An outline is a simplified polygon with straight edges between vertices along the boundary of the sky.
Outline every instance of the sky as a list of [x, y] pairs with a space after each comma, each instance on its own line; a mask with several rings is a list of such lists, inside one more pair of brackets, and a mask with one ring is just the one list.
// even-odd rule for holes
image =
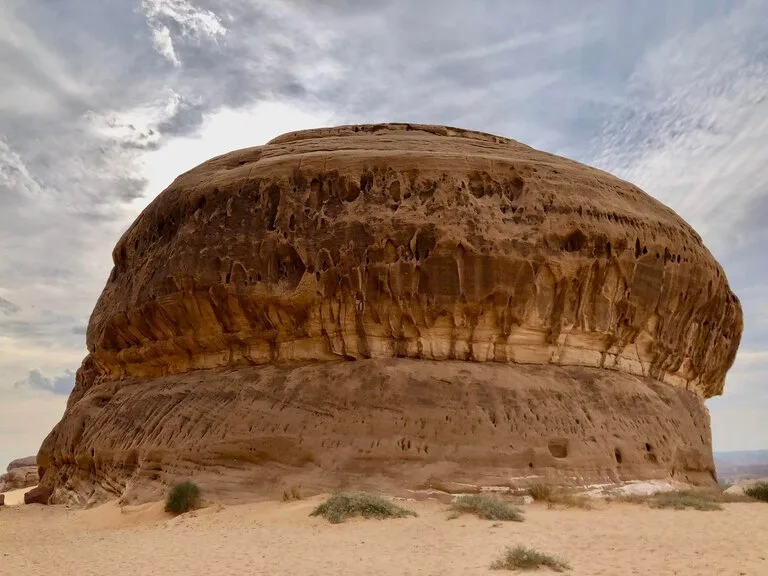
[[537, 0], [67, 0], [1, 0], [0, 15], [0, 469], [9, 459], [35, 454], [43, 438], [61, 416], [78, 367], [86, 353], [84, 335], [90, 313], [111, 271], [111, 248], [140, 211], [180, 173], [219, 153], [260, 144], [287, 131], [338, 124], [391, 121], [444, 124], [494, 133], [607, 170], [633, 182], [674, 209], [696, 229], [723, 267], [744, 308], [745, 329], [737, 361], [727, 377], [725, 396], [709, 400], [715, 450], [768, 449], [768, 256], [768, 26], [768, 0]]

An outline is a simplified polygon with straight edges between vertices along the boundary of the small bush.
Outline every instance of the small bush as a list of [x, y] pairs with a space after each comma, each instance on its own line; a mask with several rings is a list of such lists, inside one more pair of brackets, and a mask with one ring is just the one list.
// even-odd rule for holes
[[287, 490], [282, 491], [282, 501], [286, 502], [298, 500], [302, 500], [302, 495], [298, 487], [294, 486]]
[[715, 490], [684, 490], [680, 491], [663, 492], [647, 495], [624, 495], [610, 499], [620, 502], [634, 504], [647, 504], [652, 508], [673, 508], [678, 510], [693, 509], [705, 511], [722, 510], [722, 504], [744, 502], [753, 502], [754, 498], [746, 494], [730, 494]]
[[650, 507], [659, 509], [668, 508], [672, 508], [678, 510], [684, 510], [689, 508], [701, 511], [709, 511], [722, 510], [722, 507], [715, 495], [702, 492], [686, 491], [673, 491], [654, 494], [649, 501]]
[[165, 511], [178, 515], [199, 508], [201, 503], [199, 486], [189, 480], [173, 486], [166, 499]]
[[752, 485], [748, 487], [744, 490], [745, 495], [756, 500], [764, 502], [768, 502], [768, 482], [760, 482]]
[[376, 518], [380, 519], [393, 518], [401, 518], [409, 516], [417, 516], [416, 512], [399, 506], [381, 497], [366, 493], [341, 493], [332, 496], [313, 510], [309, 516], [320, 516], [324, 517], [334, 524], [343, 523], [348, 517], [361, 516], [365, 518]]
[[555, 489], [551, 486], [538, 484], [532, 486], [528, 489], [528, 493], [536, 502], [546, 502], [551, 509], [558, 505], [562, 505], [569, 508], [573, 508], [592, 509], [592, 504], [588, 497], [572, 494]]
[[588, 496], [565, 493], [560, 493], [553, 496], [548, 503], [549, 507], [552, 508], [556, 507], [557, 505], [561, 505], [567, 508], [577, 508], [585, 510], [593, 510], [593, 502]]
[[536, 501], [544, 502], [548, 501], [552, 497], [553, 491], [552, 487], [547, 485], [538, 484], [531, 486], [528, 490], [528, 494]]
[[522, 522], [524, 519], [522, 511], [517, 507], [500, 499], [491, 496], [476, 494], [478, 495], [466, 495], [458, 497], [451, 505], [451, 509], [458, 515], [465, 513], [473, 513], [483, 519], [490, 520], [513, 521]]
[[569, 565], [565, 560], [542, 553], [534, 549], [521, 546], [517, 546], [513, 548], [507, 548], [503, 556], [499, 559], [493, 562], [490, 567], [493, 570], [533, 570], [543, 567], [547, 567], [556, 572], [563, 572], [570, 569]]

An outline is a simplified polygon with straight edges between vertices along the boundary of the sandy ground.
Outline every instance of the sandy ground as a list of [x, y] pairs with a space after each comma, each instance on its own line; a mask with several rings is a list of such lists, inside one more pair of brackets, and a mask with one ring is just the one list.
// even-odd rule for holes
[[8, 491], [3, 493], [5, 497], [5, 504], [8, 506], [23, 504], [24, 500], [24, 494], [34, 487], [28, 487], [20, 489]]
[[113, 502], [92, 510], [76, 511], [59, 506], [7, 506], [0, 510], [0, 570], [3, 574], [103, 576], [206, 575], [258, 574], [273, 575], [438, 575], [497, 574], [487, 568], [506, 546], [521, 544], [564, 557], [572, 564], [572, 575], [675, 575], [764, 576], [768, 574], [768, 504], [729, 504], [717, 512], [655, 510], [628, 504], [605, 504], [594, 510], [551, 510], [539, 505], [527, 506], [525, 523], [497, 523], [466, 516], [448, 521], [445, 505], [435, 501], [407, 502], [419, 514], [418, 518], [391, 520], [352, 520], [338, 526], [308, 515], [320, 497], [292, 503], [273, 502], [225, 507], [217, 505], [173, 519], [164, 514], [162, 502], [123, 509]]

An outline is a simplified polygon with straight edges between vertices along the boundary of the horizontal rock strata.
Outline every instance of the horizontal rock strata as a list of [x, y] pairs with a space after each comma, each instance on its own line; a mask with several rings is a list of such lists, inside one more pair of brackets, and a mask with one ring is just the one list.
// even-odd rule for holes
[[36, 486], [39, 480], [36, 461], [36, 457], [32, 456], [15, 460], [9, 463], [5, 474], [0, 475], [0, 492], [4, 492], [34, 486]]
[[69, 410], [63, 426], [59, 426], [47, 443], [41, 464], [49, 470], [63, 500], [76, 493], [82, 502], [108, 494], [120, 494], [129, 502], [162, 497], [163, 486], [192, 476], [209, 496], [231, 501], [252, 493], [275, 497], [294, 485], [313, 491], [350, 487], [393, 490], [452, 485], [521, 487], [541, 482], [580, 486], [640, 479], [674, 478], [698, 484], [714, 482], [708, 414], [694, 393], [644, 378], [591, 368], [390, 359], [208, 370], [144, 381], [131, 379], [94, 388]]

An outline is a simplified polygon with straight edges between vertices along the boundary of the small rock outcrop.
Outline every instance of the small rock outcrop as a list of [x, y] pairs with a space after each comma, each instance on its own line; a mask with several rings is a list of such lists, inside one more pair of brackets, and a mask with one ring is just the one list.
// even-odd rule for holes
[[496, 136], [446, 127], [390, 124], [340, 127], [286, 134], [263, 146], [219, 156], [180, 176], [147, 207], [113, 249], [114, 268], [90, 319], [86, 356], [63, 418], [44, 442], [37, 460], [55, 500], [87, 500], [111, 494], [140, 495], [190, 474], [227, 494], [250, 490], [268, 492], [289, 481], [320, 489], [369, 483], [416, 486], [435, 481], [510, 484], [530, 476], [561, 484], [675, 477], [694, 482], [714, 482], [709, 420], [703, 399], [720, 393], [742, 336], [742, 310], [722, 270], [697, 235], [678, 215], [633, 185], [598, 170]]
[[52, 488], [48, 486], [38, 486], [24, 494], [24, 504], [37, 504], [48, 505], [52, 493]]
[[0, 476], [0, 492], [6, 492], [12, 490], [25, 488], [37, 485], [39, 480], [36, 459], [36, 455], [12, 461], [7, 467], [6, 473]]

